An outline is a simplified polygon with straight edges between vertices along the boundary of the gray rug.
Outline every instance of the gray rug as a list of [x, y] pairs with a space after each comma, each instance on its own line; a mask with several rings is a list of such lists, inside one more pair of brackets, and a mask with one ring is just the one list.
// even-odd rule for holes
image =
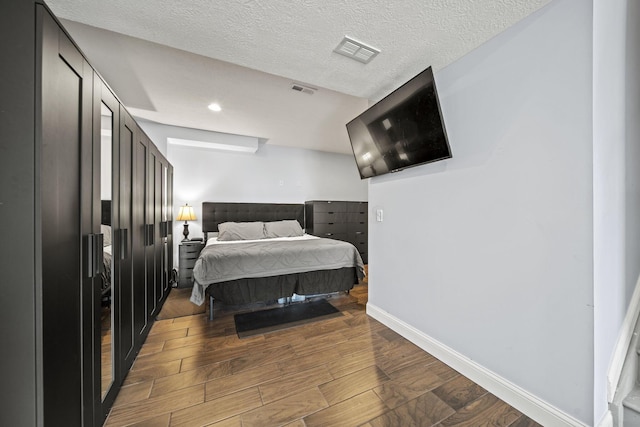
[[236, 314], [234, 317], [237, 335], [241, 338], [262, 334], [284, 329], [319, 320], [324, 320], [328, 318], [342, 315], [342, 313], [324, 299], [310, 301], [276, 308], [246, 313]]

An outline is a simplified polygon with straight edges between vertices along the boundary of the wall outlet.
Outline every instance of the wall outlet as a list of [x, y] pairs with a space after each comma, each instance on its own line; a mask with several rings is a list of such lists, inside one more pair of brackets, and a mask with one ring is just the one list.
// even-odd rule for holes
[[377, 222], [383, 222], [383, 210], [381, 209], [377, 209], [376, 212], [376, 218]]

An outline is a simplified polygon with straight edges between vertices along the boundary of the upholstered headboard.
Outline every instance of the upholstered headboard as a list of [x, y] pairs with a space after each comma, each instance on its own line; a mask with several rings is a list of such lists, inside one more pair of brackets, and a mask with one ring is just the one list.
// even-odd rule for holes
[[303, 228], [304, 226], [304, 204], [283, 204], [261, 203], [231, 203], [203, 202], [202, 207], [202, 224], [204, 233], [211, 232], [218, 232], [218, 224], [225, 222], [245, 222], [260, 221], [297, 220]]

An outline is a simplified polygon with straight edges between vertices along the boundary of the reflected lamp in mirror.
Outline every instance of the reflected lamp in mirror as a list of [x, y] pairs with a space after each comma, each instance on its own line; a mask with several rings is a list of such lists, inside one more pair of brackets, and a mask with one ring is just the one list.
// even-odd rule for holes
[[188, 221], [194, 221], [197, 219], [194, 212], [193, 207], [186, 204], [183, 206], [181, 206], [176, 220], [181, 221], [185, 221], [183, 233], [184, 237], [183, 241], [188, 241], [188, 236], [189, 232], [188, 227]]

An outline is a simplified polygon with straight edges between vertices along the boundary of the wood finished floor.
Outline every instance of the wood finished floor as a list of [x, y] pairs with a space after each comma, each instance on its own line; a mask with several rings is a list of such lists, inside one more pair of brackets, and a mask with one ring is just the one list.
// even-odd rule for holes
[[216, 313], [217, 319], [209, 323], [203, 314], [157, 321], [125, 381], [106, 422], [105, 426], [285, 426], [292, 427], [315, 426], [437, 426], [494, 426], [527, 427], [539, 425], [388, 328], [366, 315], [367, 285], [357, 285], [350, 294], [331, 298], [330, 302], [342, 311], [343, 316], [264, 335], [240, 339], [235, 334], [232, 311]]

